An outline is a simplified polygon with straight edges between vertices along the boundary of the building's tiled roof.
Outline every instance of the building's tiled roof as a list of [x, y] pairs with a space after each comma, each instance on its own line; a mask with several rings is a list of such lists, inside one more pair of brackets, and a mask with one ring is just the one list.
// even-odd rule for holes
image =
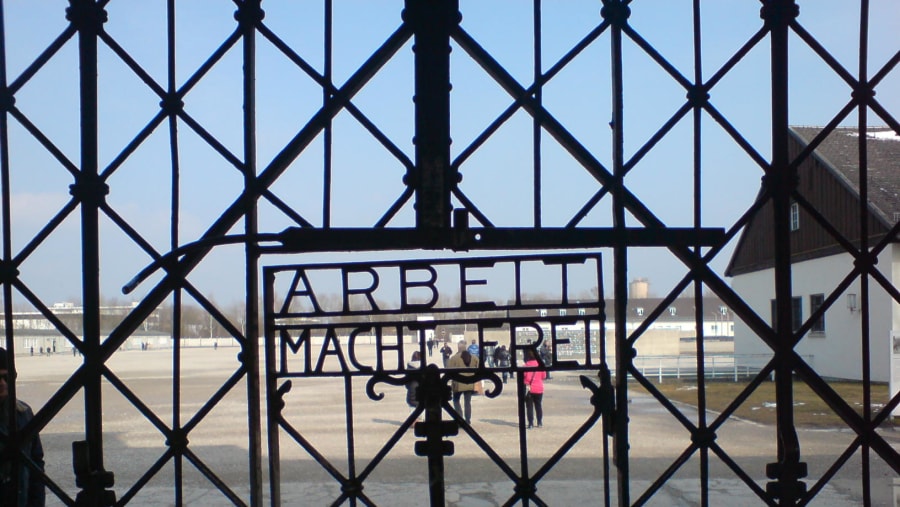
[[[888, 127], [868, 127], [866, 149], [868, 172], [868, 191], [870, 204], [888, 227], [897, 222], [896, 214], [900, 214], [900, 137]], [[816, 149], [815, 154], [840, 176], [854, 193], [859, 196], [859, 136], [857, 128], [842, 128], [834, 129]], [[796, 126], [791, 128], [805, 144], [810, 144], [824, 127], [800, 127]]]

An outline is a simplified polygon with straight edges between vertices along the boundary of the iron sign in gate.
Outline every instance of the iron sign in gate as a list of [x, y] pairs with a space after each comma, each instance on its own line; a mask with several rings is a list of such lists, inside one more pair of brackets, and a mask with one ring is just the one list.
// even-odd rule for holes
[[[509, 503], [526, 500], [544, 504], [537, 491], [540, 480], [602, 419], [611, 435], [611, 420], [613, 400], [604, 342], [604, 306], [600, 254], [583, 255], [528, 256], [317, 265], [274, 266], [265, 268], [266, 375], [271, 486], [273, 503], [281, 502], [281, 483], [293, 476], [280, 463], [282, 441], [303, 448], [340, 486], [339, 495], [328, 503], [373, 502], [365, 493], [365, 483], [406, 432], [415, 429], [415, 454], [427, 459], [430, 505], [445, 505], [444, 465], [454, 454], [454, 441], [469, 437], [509, 479]], [[531, 352], [540, 358], [540, 348], [550, 346], [552, 371], [582, 370], [597, 378], [597, 384], [582, 376], [590, 406], [584, 421], [540, 468], [529, 471], [529, 449], [525, 429], [523, 372], [536, 370], [525, 366], [522, 357]], [[452, 381], [485, 383], [484, 396], [492, 399], [501, 393], [507, 373], [514, 373], [517, 398], [518, 437], [521, 454], [518, 465], [507, 462], [450, 402]], [[370, 400], [383, 400], [385, 388], [416, 383], [419, 403], [362, 469], [356, 472], [358, 420], [354, 413], [353, 396], [363, 386]], [[307, 433], [288, 413], [292, 403], [304, 404], [304, 398], [286, 399], [295, 386], [301, 394], [309, 391], [308, 383], [325, 378], [335, 378], [344, 403], [306, 406], [293, 414], [329, 412], [329, 426], [346, 419], [347, 456], [327, 456], [311, 427]], [[469, 369], [440, 368], [441, 360], [423, 361], [414, 367], [406, 362], [416, 350], [423, 358], [433, 357], [434, 342], [451, 343], [447, 330], [461, 329], [479, 349], [481, 360]], [[529, 301], [523, 291], [524, 273], [539, 271], [556, 278], [556, 295], [549, 299]], [[487, 298], [484, 290], [503, 281], [511, 282], [512, 299], [498, 302]], [[502, 366], [488, 359], [494, 347], [509, 346], [511, 364]], [[609, 467], [606, 437], [596, 446], [598, 467]], [[593, 294], [582, 292], [576, 296], [569, 278], [576, 278], [596, 288]], [[323, 299], [322, 283], [330, 290], [340, 287], [341, 297], [328, 305]], [[385, 287], [399, 296], [399, 303], [384, 302]], [[347, 459], [346, 472], [335, 462]], [[537, 369], [548, 370], [551, 364], [543, 364]], [[311, 389], [323, 389], [321, 381]]]

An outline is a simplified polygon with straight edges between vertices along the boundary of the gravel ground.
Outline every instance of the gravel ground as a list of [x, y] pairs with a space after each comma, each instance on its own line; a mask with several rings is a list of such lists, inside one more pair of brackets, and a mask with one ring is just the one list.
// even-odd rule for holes
[[[130, 491], [167, 450], [165, 435], [107, 381], [103, 392], [105, 468], [115, 473], [117, 497], [130, 496], [132, 505], [175, 505], [174, 468], [182, 467], [184, 505], [222, 505], [230, 503], [198, 469], [208, 468], [243, 501], [248, 501], [248, 419], [246, 382], [238, 382], [208, 414], [197, 422], [192, 419], [238, 368], [237, 347], [184, 349], [181, 362], [182, 373], [177, 402], [172, 384], [172, 350], [126, 351], [115, 354], [107, 366], [166, 426], [178, 418], [182, 426], [193, 426], [188, 438], [193, 460], [167, 461], [132, 498]], [[514, 381], [510, 381], [496, 399], [476, 395], [473, 401], [473, 429], [496, 454], [488, 456], [465, 431], [452, 438], [456, 450], [445, 461], [448, 506], [500, 505], [512, 495], [514, 485], [508, 474], [542, 474], [537, 491], [548, 505], [598, 504], [603, 491], [603, 438], [597, 425], [576, 442], [570, 440], [591, 414], [590, 393], [581, 386], [576, 373], [555, 373], [545, 392], [543, 429], [519, 429]], [[367, 473], [364, 492], [378, 505], [421, 505], [428, 494], [427, 459], [415, 455], [413, 431], [397, 434], [409, 415], [403, 387], [378, 384], [385, 397], [377, 402], [366, 397], [363, 378], [355, 378], [348, 388], [352, 394], [353, 455], [348, 454], [347, 418], [344, 411], [347, 386], [341, 378], [293, 379], [293, 387], [286, 397], [285, 417], [335, 470], [346, 476], [352, 463], [357, 474]], [[635, 501], [691, 445], [689, 431], [653, 399], [635, 394], [629, 402], [629, 463], [631, 500]], [[280, 430], [282, 496], [286, 505], [327, 505], [340, 496], [340, 485], [285, 432]], [[73, 498], [77, 492], [71, 465], [71, 442], [84, 438], [83, 396], [79, 391], [42, 432], [48, 475]], [[753, 479], [764, 488], [766, 464], [775, 461], [775, 427], [731, 419], [717, 433], [716, 444]], [[81, 364], [82, 358], [63, 354], [46, 357], [17, 356], [19, 396], [38, 411]], [[854, 434], [848, 430], [798, 431], [811, 488], [853, 441]], [[647, 504], [652, 505], [697, 505], [700, 500], [700, 456], [695, 452]], [[762, 503], [719, 457], [709, 453], [710, 504], [757, 505]], [[861, 459], [858, 450], [814, 500], [813, 505], [856, 505], [862, 502]], [[896, 474], [873, 454], [871, 481], [873, 505], [892, 505]], [[263, 451], [266, 504], [269, 496], [266, 418], [263, 413]], [[690, 407], [679, 407], [687, 419], [695, 423], [698, 415]], [[896, 449], [900, 439], [893, 431], [883, 434]], [[373, 459], [396, 436], [395, 444], [374, 464]], [[568, 445], [568, 451], [551, 467], [543, 468]], [[614, 497], [616, 468], [609, 469]], [[50, 493], [48, 505], [64, 505]], [[523, 461], [523, 446], [530, 459]]]

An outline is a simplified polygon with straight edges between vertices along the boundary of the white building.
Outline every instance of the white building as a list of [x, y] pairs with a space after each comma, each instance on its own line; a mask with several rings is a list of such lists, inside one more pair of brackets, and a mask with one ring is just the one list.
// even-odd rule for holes
[[[855, 258], [845, 245], [860, 246], [859, 138], [856, 129], [840, 128], [828, 135], [811, 155], [799, 165], [797, 193], [813, 208], [814, 214], [795, 201], [791, 210], [791, 236], [793, 326], [796, 331], [806, 325], [808, 330], [794, 349], [824, 377], [862, 379], [863, 352], [862, 311], [863, 293], [861, 277], [854, 274]], [[772, 256], [772, 206], [767, 202], [745, 228], [725, 274], [733, 278], [732, 287], [764, 321], [772, 325], [774, 316], [774, 260]], [[870, 249], [881, 241], [900, 218], [900, 137], [888, 129], [870, 129], [867, 145], [869, 201], [867, 222]], [[890, 374], [891, 332], [900, 329], [900, 307], [875, 279], [870, 276], [868, 296], [871, 380], [887, 382]], [[879, 254], [874, 268], [892, 288], [900, 285], [900, 247], [894, 239]], [[735, 319], [735, 354], [771, 354], [771, 350], [741, 319]], [[796, 157], [823, 129], [808, 127], [793, 127], [790, 141], [792, 157]], [[835, 298], [827, 310], [811, 319], [829, 298]], [[844, 280], [849, 280], [848, 287], [839, 289]]]

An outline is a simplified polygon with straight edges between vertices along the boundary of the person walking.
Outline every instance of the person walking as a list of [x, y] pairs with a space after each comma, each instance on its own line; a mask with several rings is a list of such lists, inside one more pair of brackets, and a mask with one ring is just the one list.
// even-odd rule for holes
[[496, 360], [498, 365], [502, 370], [502, 379], [504, 384], [506, 384], [508, 380], [509, 373], [508, 369], [510, 366], [510, 355], [505, 345], [501, 345], [497, 350], [496, 356]]
[[450, 343], [445, 342], [443, 346], [440, 350], [442, 356], [444, 369], [448, 367], [448, 362], [450, 358], [453, 353], [452, 349], [449, 344]]
[[[522, 378], [526, 389], [525, 401], [528, 429], [532, 429], [535, 415], [537, 420], [537, 427], [542, 429], [542, 420], [543, 416], [542, 405], [542, 401], [544, 390], [544, 384], [545, 372], [538, 370], [528, 370], [523, 373]], [[524, 350], [525, 364], [525, 368], [536, 368], [541, 367], [532, 348]]]
[[496, 346], [484, 346], [483, 353], [480, 357], [485, 365], [490, 368], [494, 368], [496, 364], [495, 357]]
[[[474, 382], [468, 383], [455, 380], [452, 383], [452, 388], [454, 408], [458, 414], [463, 416], [467, 424], [471, 425], [471, 401], [475, 388]], [[478, 364], [478, 357], [473, 355], [467, 350], [465, 341], [461, 340], [458, 344], [458, 352], [448, 361], [448, 368], [477, 368]], [[472, 377], [473, 373], [464, 373], [460, 375], [468, 377]], [[461, 407], [460, 400], [462, 397], [464, 405]]]
[[[540, 359], [544, 366], [549, 368], [551, 364], [552, 360], [552, 356], [549, 348], [546, 343], [543, 343], [539, 350]], [[546, 376], [545, 380], [551, 380], [551, 375], [549, 369], [545, 372]]]
[[[45, 503], [45, 487], [39, 475], [23, 462], [29, 459], [37, 469], [43, 472], [44, 468], [44, 453], [39, 434], [36, 433], [22, 444], [20, 460], [16, 462], [8, 459], [0, 462], [0, 505], [14, 505], [18, 507], [43, 507]], [[33, 411], [29, 405], [20, 400], [15, 400], [15, 405], [11, 406], [9, 397], [8, 386], [10, 375], [8, 369], [8, 359], [6, 349], [0, 347], [0, 431], [4, 436], [9, 434], [8, 426], [10, 422], [10, 410], [15, 410], [14, 419], [17, 429], [21, 430], [34, 418]], [[18, 465], [18, 484], [13, 483], [12, 464]], [[9, 499], [15, 499], [15, 503], [8, 503]], [[17, 494], [12, 493], [17, 489]]]
[[477, 358], [480, 358], [480, 350], [477, 341], [474, 339], [472, 339], [470, 344], [467, 349], [469, 353]]

